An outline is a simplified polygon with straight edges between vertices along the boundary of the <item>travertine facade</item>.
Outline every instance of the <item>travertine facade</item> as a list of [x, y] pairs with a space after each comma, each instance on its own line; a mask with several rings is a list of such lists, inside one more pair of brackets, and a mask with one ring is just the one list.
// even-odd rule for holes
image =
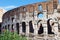
[[[2, 22], [2, 28], [8, 29], [9, 30], [12, 31], [12, 30], [18, 33], [19, 35], [24, 35], [31, 39], [31, 40], [37, 40], [37, 39], [40, 40], [40, 39], [42, 40], [45, 39], [46, 40], [50, 38], [52, 38], [50, 40], [55, 40], [56, 39], [56, 40], [58, 40], [59, 37], [59, 32], [60, 32], [60, 30], [59, 29], [60, 27], [59, 26], [60, 26], [60, 16], [59, 16], [60, 15], [60, 9], [58, 4], [58, 0], [52, 0], [52, 1], [48, 1], [48, 2], [39, 2], [39, 3], [35, 3], [35, 4], [29, 4], [29, 5], [22, 6], [14, 9], [15, 9], [8, 11], [3, 15], [3, 18], [2, 18], [3, 20], [2, 20], [3, 22]], [[39, 16], [41, 14], [43, 15], [43, 18], [38, 18], [41, 17]], [[52, 20], [50, 21], [50, 20]], [[47, 38], [47, 37], [49, 37]], [[44, 38], [42, 39], [42, 38]], [[39, 16], [39, 17], [38, 17]], [[49, 24], [50, 23], [50, 24]], [[32, 38], [31, 37], [32, 37]], [[55, 38], [55, 39], [54, 39]]]

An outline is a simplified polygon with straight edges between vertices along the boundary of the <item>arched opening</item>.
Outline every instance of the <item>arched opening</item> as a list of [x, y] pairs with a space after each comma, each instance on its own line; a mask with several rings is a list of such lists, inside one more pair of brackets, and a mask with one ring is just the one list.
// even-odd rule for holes
[[43, 10], [43, 9], [42, 5], [40, 5], [39, 4], [38, 9], [41, 13]]
[[16, 28], [18, 35], [19, 33], [19, 23], [16, 23]]
[[23, 11], [26, 12], [28, 10], [24, 7], [23, 6]]
[[37, 16], [39, 19], [43, 19], [44, 18], [44, 14], [41, 12], [40, 13], [39, 12]]
[[39, 29], [38, 32], [38, 34], [42, 34], [44, 31], [43, 32], [43, 27], [41, 21], [43, 20], [39, 20], [37, 24]]
[[24, 22], [22, 22], [22, 30], [25, 34], [26, 30], [26, 23]]
[[30, 33], [34, 33], [33, 24], [32, 26], [32, 21], [30, 21], [29, 24], [29, 31]]
[[7, 26], [5, 24], [5, 29], [7, 29]]
[[12, 23], [11, 30], [14, 31], [13, 25]]
[[[52, 26], [51, 25], [54, 25], [54, 23], [51, 23], [52, 21], [51, 21], [52, 19], [49, 19], [47, 21], [48, 34], [54, 34], [54, 32], [52, 32]], [[50, 21], [51, 21], [51, 22]]]
[[8, 31], [10, 26], [8, 23]]
[[[24, 20], [26, 16], [26, 13], [23, 13], [22, 17], [23, 17]], [[24, 7], [23, 6], [23, 11], [26, 12], [28, 10]]]
[[12, 20], [13, 23], [14, 18], [10, 19]]

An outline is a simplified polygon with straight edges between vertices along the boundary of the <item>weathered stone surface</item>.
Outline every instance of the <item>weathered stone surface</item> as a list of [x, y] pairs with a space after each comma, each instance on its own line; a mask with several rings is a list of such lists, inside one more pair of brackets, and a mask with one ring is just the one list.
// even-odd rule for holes
[[[8, 11], [3, 15], [2, 20], [4, 21], [2, 22], [2, 28], [5, 28], [6, 27], [8, 28], [8, 26], [7, 25], [10, 25], [10, 32], [12, 29], [14, 29], [14, 31], [19, 32], [19, 35], [23, 35], [26, 36], [29, 40], [59, 40], [60, 39], [59, 36], [60, 36], [60, 29], [59, 28], [60, 28], [60, 16], [59, 15], [60, 15], [60, 12], [58, 12], [58, 9], [60, 9], [58, 5], [58, 0], [52, 0], [47, 2], [39, 2], [39, 3], [30, 4], [25, 6], [22, 6], [14, 9], [15, 9]], [[39, 18], [38, 17], [39, 14], [43, 14], [45, 16], [42, 19]], [[39, 7], [42, 6], [42, 11], [39, 10]], [[44, 31], [42, 33], [38, 34], [38, 32], [41, 32], [41, 30]], [[49, 31], [47, 30], [52, 29], [50, 31], [52, 31], [52, 32], [50, 32], [50, 34], [49, 34]], [[16, 23], [18, 23], [19, 25], [16, 26]], [[48, 28], [50, 24], [50, 28]], [[11, 26], [12, 24], [13, 26]], [[50, 21], [47, 20], [50, 20]], [[40, 31], [37, 30], [40, 30]], [[48, 22], [50, 22], [48, 23]], [[51, 23], [49, 24], [49, 23]], [[12, 27], [14, 27], [12, 28]], [[41, 27], [43, 27], [41, 28]], [[43, 30], [42, 29], [43, 28]]]

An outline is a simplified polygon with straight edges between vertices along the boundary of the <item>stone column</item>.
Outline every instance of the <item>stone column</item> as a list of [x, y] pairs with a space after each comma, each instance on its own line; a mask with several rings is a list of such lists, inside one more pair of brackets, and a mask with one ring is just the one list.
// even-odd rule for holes
[[26, 25], [26, 36], [29, 36], [29, 22], [27, 20]]
[[52, 14], [53, 18], [57, 18], [59, 16], [57, 12], [57, 9], [54, 9], [54, 13], [53, 16]]
[[29, 40], [29, 12], [26, 12], [26, 32], [27, 40]]
[[[58, 26], [58, 21], [57, 17], [60, 16], [57, 12], [57, 9], [54, 9], [54, 14], [52, 15], [55, 23], [54, 24], [54, 28], [55, 32], [54, 30], [55, 35], [55, 39], [57, 39], [58, 35], [59, 37]], [[55, 19], [56, 19], [56, 20], [55, 21]]]
[[22, 33], [22, 22], [20, 22], [19, 33], [20, 36]]
[[55, 21], [54, 27], [55, 39], [59, 38], [58, 37], [58, 23], [59, 22]]
[[16, 23], [14, 23], [13, 26], [14, 32], [18, 32], [16, 30]]
[[10, 33], [12, 29], [12, 27], [11, 29], [12, 25], [11, 23], [10, 26]]
[[20, 15], [19, 18], [20, 22], [19, 27], [20, 25], [19, 30], [19, 35], [23, 34], [22, 33], [22, 13], [18, 14]]
[[34, 31], [34, 40], [38, 40], [36, 39], [38, 32], [37, 21], [38, 23], [37, 14], [38, 14], [36, 10], [34, 13], [33, 25]]
[[13, 27], [15, 32], [17, 32], [16, 29], [16, 15], [14, 15], [13, 25], [14, 23]]
[[48, 36], [48, 34], [47, 24], [47, 20], [45, 20], [41, 23], [43, 24], [44, 34], [43, 32], [44, 38], [46, 40]]
[[43, 10], [44, 18], [43, 19], [43, 23], [44, 31], [44, 35], [47, 35], [47, 10]]
[[29, 12], [26, 12], [26, 36], [29, 36], [29, 19], [28, 21], [29, 17]]
[[43, 22], [44, 34], [43, 32], [44, 36], [44, 39], [46, 40], [47, 38], [48, 33], [47, 30], [47, 10], [43, 10], [44, 18], [43, 17]]
[[9, 21], [10, 23], [10, 33], [12, 29], [12, 27], [11, 29], [12, 25], [12, 21], [11, 16]]
[[44, 18], [43, 17], [44, 20], [47, 19], [47, 10], [43, 10]]

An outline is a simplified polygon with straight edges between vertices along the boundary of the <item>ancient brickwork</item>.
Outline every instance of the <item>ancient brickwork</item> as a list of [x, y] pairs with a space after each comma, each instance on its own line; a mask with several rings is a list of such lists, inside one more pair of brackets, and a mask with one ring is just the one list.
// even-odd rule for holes
[[[60, 13], [60, 7], [59, 9], [60, 6], [58, 4], [58, 0], [50, 0], [52, 1], [45, 2], [41, 2], [27, 5], [18, 7], [18, 8], [13, 9], [9, 11], [8, 11], [4, 14], [2, 20], [3, 18], [2, 22], [3, 20], [2, 24], [2, 28], [8, 29], [8, 30], [17, 32], [19, 35], [23, 35], [27, 36], [27, 39], [36, 40], [43, 40], [43, 39], [47, 40], [51, 39], [49, 40], [56, 40], [60, 39], [59, 37], [60, 33], [59, 34], [60, 30], [60, 15], [59, 17]], [[41, 14], [41, 17], [43, 14], [43, 18], [42, 19], [39, 15]], [[39, 19], [39, 17], [40, 17], [40, 18]]]

